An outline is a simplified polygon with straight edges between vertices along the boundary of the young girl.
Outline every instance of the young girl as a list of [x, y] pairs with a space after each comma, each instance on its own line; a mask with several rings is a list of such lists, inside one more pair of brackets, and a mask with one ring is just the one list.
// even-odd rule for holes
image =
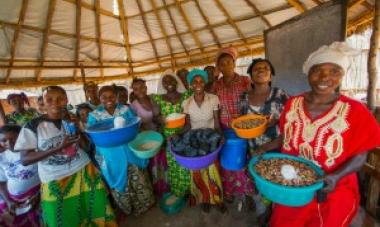
[[[146, 169], [143, 169], [144, 165], [138, 166], [132, 163], [131, 154], [128, 148], [127, 144], [109, 148], [96, 147], [97, 159], [103, 174], [112, 190], [112, 194], [117, 204], [124, 213], [129, 214], [139, 215], [147, 211], [154, 203], [154, 198], [151, 183]], [[116, 103], [116, 92], [113, 86], [104, 86], [100, 89], [99, 93], [101, 105], [89, 114], [88, 123], [89, 126], [93, 125], [98, 122], [120, 116], [126, 119], [136, 116], [135, 115], [128, 106]]]
[[98, 93], [98, 85], [93, 82], [87, 82], [86, 84], [85, 82], [84, 88], [85, 96], [87, 101], [85, 103], [89, 105], [93, 110], [100, 104]]
[[65, 227], [94, 225], [103, 226], [116, 226], [112, 210], [107, 199], [105, 188], [100, 174], [91, 163], [87, 155], [82, 149], [85, 145], [84, 137], [80, 134], [71, 136], [65, 126], [67, 122], [62, 120], [62, 114], [68, 102], [65, 90], [61, 87], [57, 86], [48, 86], [43, 95], [46, 108], [47, 114], [34, 119], [26, 124], [22, 129], [15, 145], [15, 150], [21, 150], [21, 161], [23, 165], [27, 165], [38, 163], [38, 171], [41, 182], [41, 203], [44, 225], [51, 226], [65, 226]]
[[87, 126], [87, 122], [89, 113], [92, 112], [92, 108], [87, 104], [83, 103], [79, 105], [78, 105], [76, 109], [76, 117], [78, 118], [79, 122], [79, 128], [83, 133]]
[[[147, 94], [147, 87], [145, 81], [141, 79], [134, 79], [132, 82], [132, 88], [136, 98], [131, 104], [131, 107], [134, 111], [141, 119], [142, 123], [140, 129], [143, 130], [151, 130], [158, 131], [160, 127], [159, 111], [159, 107]], [[149, 168], [151, 175], [153, 188], [156, 196], [161, 197], [165, 192], [169, 191], [169, 187], [167, 183], [165, 172], [166, 172], [167, 166], [165, 150], [163, 148], [157, 155], [150, 159], [149, 164]]]
[[30, 106], [28, 98], [25, 94], [26, 93], [21, 93], [19, 94], [9, 94], [7, 98], [7, 102], [13, 107], [14, 111], [14, 112], [5, 116], [5, 121], [3, 121], [7, 124], [16, 124], [21, 126], [23, 125], [30, 120], [40, 115], [38, 113], [35, 109], [31, 108], [25, 109], [25, 105], [26, 103], [29, 107]]
[[[222, 134], [219, 119], [219, 100], [217, 96], [205, 92], [205, 88], [208, 81], [208, 75], [206, 71], [197, 69], [193, 69], [187, 76], [187, 81], [194, 93], [194, 94], [184, 101], [182, 105], [184, 112], [187, 116], [185, 129], [211, 128], [216, 130]], [[201, 204], [203, 212], [209, 212], [210, 205], [217, 205], [224, 209], [223, 202], [223, 191], [219, 165], [218, 163], [215, 163], [204, 169], [191, 171], [191, 194], [197, 204]]]
[[20, 153], [15, 151], [14, 150], [14, 146], [19, 133], [21, 129], [21, 127], [17, 125], [5, 125], [0, 128], [0, 145], [6, 149], [3, 153], [0, 154], [0, 196], [6, 201], [6, 207], [0, 208], [0, 213], [9, 212], [12, 216], [12, 221], [8, 226], [15, 226], [19, 227], [23, 226], [27, 227], [32, 226], [38, 227], [40, 223], [39, 197], [40, 181], [38, 176], [37, 165], [23, 166], [20, 159]]

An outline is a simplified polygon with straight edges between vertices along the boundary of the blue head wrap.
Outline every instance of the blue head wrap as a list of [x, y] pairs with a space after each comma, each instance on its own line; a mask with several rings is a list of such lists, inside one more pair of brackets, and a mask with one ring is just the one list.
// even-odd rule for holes
[[191, 84], [195, 76], [201, 76], [206, 84], [207, 82], [208, 84], [208, 73], [206, 71], [198, 69], [193, 69], [188, 73], [187, 77], [187, 81], [189, 85]]

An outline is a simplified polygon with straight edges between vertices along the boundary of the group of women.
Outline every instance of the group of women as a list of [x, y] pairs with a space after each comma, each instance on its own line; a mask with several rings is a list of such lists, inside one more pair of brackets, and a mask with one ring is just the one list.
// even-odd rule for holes
[[[303, 69], [308, 78], [311, 90], [290, 98], [282, 89], [274, 87], [271, 82], [276, 70], [267, 59], [254, 59], [247, 70], [249, 77], [240, 75], [235, 72], [237, 52], [233, 47], [222, 48], [216, 56], [215, 68], [208, 66], [205, 70], [193, 69], [189, 73], [181, 71], [180, 77], [171, 72], [164, 72], [159, 80], [156, 94], [148, 95], [145, 80], [133, 79], [131, 86], [134, 94], [127, 106], [128, 94], [125, 88], [114, 86], [103, 86], [98, 90], [97, 84], [89, 83], [84, 86], [87, 102], [77, 107], [77, 117], [63, 115], [67, 104], [66, 90], [52, 85], [43, 91], [43, 102], [45, 113], [37, 117], [33, 116], [19, 124], [25, 124], [19, 133], [14, 146], [3, 146], [14, 152], [20, 152], [20, 160], [24, 166], [38, 163], [38, 174], [41, 181], [41, 204], [43, 221], [47, 226], [97, 225], [112, 226], [117, 225], [109, 200], [121, 213], [139, 215], [150, 209], [159, 198], [166, 194], [173, 200], [188, 199], [192, 205], [199, 204], [206, 213], [214, 206], [225, 212], [225, 202], [238, 201], [238, 210], [245, 206], [249, 212], [255, 206], [260, 224], [274, 226], [348, 226], [356, 213], [359, 202], [359, 192], [355, 173], [365, 163], [367, 151], [380, 145], [380, 126], [363, 104], [340, 94], [337, 90], [350, 64], [349, 60], [354, 51], [347, 47], [345, 43], [334, 43], [329, 46], [324, 46], [312, 53], [306, 61]], [[249, 147], [248, 157], [271, 151], [277, 151], [305, 158], [312, 161], [324, 170], [326, 201], [319, 203], [315, 200], [303, 207], [289, 207], [278, 204], [271, 205], [269, 200], [260, 196], [246, 168], [236, 171], [224, 170], [217, 161], [205, 169], [191, 171], [179, 165], [169, 150], [170, 139], [191, 129], [211, 128], [223, 135], [224, 131], [230, 129], [232, 120], [247, 113], [264, 114], [270, 119], [265, 133], [259, 137], [248, 141]], [[129, 119], [137, 115], [141, 120], [141, 131], [149, 130], [160, 131], [166, 140], [159, 153], [148, 161], [137, 158], [129, 150], [127, 145], [110, 148], [94, 147], [83, 132], [85, 128], [103, 120], [119, 117]], [[186, 125], [182, 128], [165, 128], [166, 118], [171, 113], [186, 113]], [[67, 136], [66, 122], [75, 119], [79, 130], [78, 136]], [[12, 116], [28, 112], [18, 106]], [[13, 106], [22, 101], [18, 95], [16, 100], [10, 99]], [[70, 148], [76, 149], [74, 155], [69, 153]]]

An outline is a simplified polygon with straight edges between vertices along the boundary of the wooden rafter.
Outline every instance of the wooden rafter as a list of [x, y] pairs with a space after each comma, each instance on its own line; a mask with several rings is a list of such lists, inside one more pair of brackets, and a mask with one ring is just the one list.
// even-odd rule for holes
[[312, 0], [317, 6], [323, 4], [323, 2], [319, 0]]
[[[150, 29], [148, 25], [144, 14], [143, 16], [142, 14], [143, 23], [146, 31], [149, 37], [150, 42], [154, 52], [155, 59], [158, 61], [158, 56], [159, 58], [158, 52], [153, 39]], [[136, 2], [141, 13], [142, 11], [143, 13], [143, 9], [141, 4], [139, 0], [136, 0]], [[160, 63], [159, 65], [160, 69], [162, 67]]]
[[195, 0], [196, 8], [197, 6], [198, 10], [202, 16], [202, 17], [206, 23], [208, 28], [209, 28], [209, 30], [213, 37], [213, 40], [218, 46], [220, 48], [222, 47], [216, 34], [209, 20], [202, 9], [200, 5], [199, 0]]
[[363, 4], [361, 3], [365, 2], [365, 0], [352, 0], [348, 5], [347, 7], [349, 11], [350, 10], [358, 5]]
[[242, 39], [245, 43], [246, 41], [246, 39], [244, 35], [239, 28], [236, 23], [232, 18], [223, 5], [220, 1], [221, 0], [214, 0], [216, 3], [218, 7], [223, 13], [226, 16], [229, 23], [235, 30], [237, 33], [240, 39]]
[[[46, 21], [46, 27], [45, 31], [43, 35], [43, 42], [40, 54], [40, 66], [43, 66], [45, 58], [46, 51], [48, 44], [48, 38], [50, 33], [53, 15], [54, 11], [55, 11], [56, 1], [57, 0], [50, 0], [49, 5], [47, 17]], [[36, 80], [39, 81], [41, 80], [41, 69], [37, 69], [35, 72]]]
[[[23, 24], [28, 4], [28, 0], [23, 0], [19, 15], [19, 19], [16, 27], [15, 30], [12, 42], [11, 44], [10, 59], [9, 65], [12, 67], [14, 63], [15, 52], [18, 38], [19, 37], [20, 29], [21, 25]], [[9, 83], [11, 72], [11, 68], [7, 70], [6, 78], [5, 76], [6, 83]]]
[[[181, 44], [183, 48], [185, 53], [189, 56], [189, 53], [185, 45], [183, 40], [180, 35], [178, 35], [179, 33], [176, 25], [175, 20], [174, 20], [169, 7], [165, 7], [165, 9], [167, 12], [169, 16], [171, 22], [175, 31], [175, 33]], [[166, 0], [163, 0], [164, 6], [168, 6], [166, 2]]]
[[[73, 77], [60, 77], [48, 80], [44, 80], [38, 83], [28, 80], [30, 78], [18, 78], [13, 81], [9, 84], [5, 84], [0, 79], [0, 89], [9, 88], [35, 87], [45, 86], [49, 85], [66, 84], [80, 84], [83, 82], [79, 78], [75, 81]], [[126, 79], [127, 74], [119, 74], [121, 75], [109, 76], [103, 78], [99, 77], [86, 77], [86, 81], [90, 81], [101, 82], [116, 80]], [[193, 63], [189, 64], [179, 65], [179, 67], [195, 67], [211, 63], [215, 61], [215, 55], [209, 57]], [[241, 51], [239, 52], [239, 56], [242, 57], [249, 56], [253, 54], [262, 54], [264, 51], [264, 47], [252, 49]], [[164, 68], [142, 72], [136, 72], [135, 75], [139, 77], [143, 77], [143, 76], [155, 74], [163, 71], [169, 69], [168, 66]]]
[[[78, 66], [79, 66], [79, 58], [80, 48], [80, 44], [81, 38], [80, 40], [81, 26], [81, 4], [82, 0], [76, 0], [76, 36], [75, 55], [74, 57], [75, 61], [75, 65]], [[74, 80], [76, 79], [78, 71], [77, 69], [74, 69]]]
[[[128, 23], [127, 19], [120, 19], [120, 22], [121, 30], [123, 33], [123, 37], [124, 41], [125, 51], [127, 55], [127, 60], [129, 68], [128, 73], [129, 75], [133, 75], [132, 58], [131, 52], [131, 48], [129, 42]], [[125, 18], [125, 9], [124, 5], [123, 0], [118, 0], [119, 13], [121, 18]]]
[[194, 31], [194, 30], [191, 24], [189, 19], [183, 9], [181, 4], [179, 0], [175, 0], [175, 2], [180, 13], [183, 18], [184, 19], [187, 26], [190, 31], [193, 38], [196, 44], [201, 51], [202, 53], [203, 51], [203, 47], [198, 37]]
[[[102, 36], [101, 25], [99, 9], [100, 9], [100, 0], [95, 0], [95, 18], [96, 32], [98, 48], [98, 61], [101, 67], [102, 65], [103, 67], [103, 49]], [[104, 77], [104, 72], [103, 68], [100, 68], [100, 73], [101, 77]]]
[[173, 50], [169, 39], [168, 39], [166, 30], [162, 22], [161, 17], [157, 9], [157, 7], [155, 3], [155, 0], [150, 0], [151, 5], [153, 9], [155, 15], [158, 21], [160, 28], [161, 32], [163, 35], [165, 39], [166, 44], [169, 51], [169, 53], [171, 57], [171, 66], [173, 71], [174, 71], [176, 64], [173, 57]]
[[297, 11], [301, 12], [299, 13], [304, 13], [306, 9], [305, 8], [299, 0], [287, 0], [290, 5], [297, 9]]
[[256, 6], [256, 5], [249, 0], [245, 0], [246, 4], [251, 7], [253, 11], [254, 11], [256, 15], [259, 15], [262, 20], [269, 28], [272, 27], [271, 23], [269, 22], [263, 14]]
[[364, 26], [362, 25], [366, 26], [372, 23], [374, 16], [374, 11], [370, 10], [368, 10], [366, 11], [355, 18], [349, 21], [347, 30], [348, 34], [352, 33], [353, 32], [359, 27]]

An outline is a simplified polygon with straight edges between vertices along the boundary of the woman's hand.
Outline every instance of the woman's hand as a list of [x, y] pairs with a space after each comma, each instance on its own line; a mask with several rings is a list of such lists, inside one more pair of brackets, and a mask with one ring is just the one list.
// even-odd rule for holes
[[333, 174], [327, 174], [329, 175], [325, 175], [322, 179], [324, 181], [325, 185], [322, 191], [326, 193], [330, 193], [330, 192], [334, 191], [335, 188], [337, 183], [340, 179], [339, 177]]

